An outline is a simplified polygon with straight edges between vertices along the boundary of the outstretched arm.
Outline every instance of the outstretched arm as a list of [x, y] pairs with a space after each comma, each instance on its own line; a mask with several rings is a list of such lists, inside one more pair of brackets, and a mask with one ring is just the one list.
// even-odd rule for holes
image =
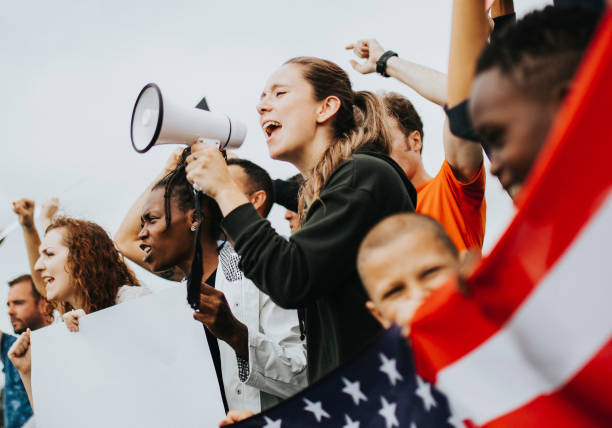
[[39, 273], [34, 268], [39, 256], [39, 248], [42, 243], [36, 228], [34, 218], [34, 212], [35, 204], [33, 200], [24, 198], [13, 203], [13, 210], [18, 216], [19, 222], [22, 227], [32, 278], [35, 286], [38, 292], [41, 296], [46, 297], [46, 288]]
[[[386, 67], [386, 74], [395, 78], [413, 89], [422, 96], [432, 102], [441, 106], [446, 105], [447, 81], [447, 76], [443, 73], [396, 56], [388, 59]], [[374, 39], [369, 39], [365, 40], [360, 40], [347, 46], [346, 49], [351, 49], [359, 58], [366, 59], [361, 63], [352, 58], [350, 62], [355, 70], [363, 74], [368, 74], [376, 71], [376, 63], [385, 51], [378, 41]]]
[[[485, 8], [485, 0], [455, 0], [453, 5], [450, 50], [449, 57], [448, 92], [447, 101], [448, 107], [452, 108], [469, 98], [477, 60], [487, 41], [490, 29]], [[451, 134], [445, 123], [444, 138], [445, 157], [456, 177], [463, 182], [469, 182], [477, 175], [481, 168], [483, 160], [482, 149], [481, 145], [477, 142], [461, 139]]]
[[[138, 198], [129, 210], [114, 236], [115, 243], [120, 252], [127, 258], [145, 269], [150, 270], [150, 267], [143, 262], [144, 251], [140, 248], [138, 235], [141, 229], [141, 215], [144, 204], [153, 186], [166, 175], [174, 169], [181, 157], [182, 149], [178, 149], [172, 153], [162, 172], [147, 188]], [[178, 268], [173, 268], [162, 272], [152, 272], [157, 275], [166, 279], [175, 281], [179, 281], [183, 279], [183, 275]]]

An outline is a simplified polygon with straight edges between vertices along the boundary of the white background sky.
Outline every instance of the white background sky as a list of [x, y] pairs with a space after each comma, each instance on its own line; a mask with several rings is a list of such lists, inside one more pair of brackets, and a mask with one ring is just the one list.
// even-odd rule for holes
[[[51, 196], [58, 196], [65, 213], [94, 221], [114, 233], [132, 202], [159, 172], [173, 146], [158, 147], [143, 156], [134, 152], [130, 144], [129, 127], [133, 104], [141, 88], [148, 82], [157, 82], [166, 95], [187, 106], [193, 106], [205, 95], [212, 109], [242, 119], [249, 128], [245, 144], [237, 153], [265, 167], [274, 178], [291, 176], [296, 171], [291, 165], [270, 159], [254, 108], [267, 76], [288, 58], [305, 54], [333, 60], [348, 71], [356, 90], [394, 90], [411, 98], [425, 123], [423, 159], [427, 170], [434, 176], [443, 161], [441, 131], [444, 117], [441, 109], [423, 100], [398, 82], [375, 75], [362, 76], [352, 70], [348, 62], [352, 54], [342, 48], [358, 38], [377, 37], [386, 49], [393, 49], [405, 58], [446, 72], [450, 30], [451, 0], [359, 1], [198, 1], [35, 0], [3, 2], [0, 17], [0, 103], [0, 227], [6, 227], [16, 220], [10, 203], [22, 197], [32, 198], [39, 204]], [[487, 233], [484, 250], [489, 250], [513, 214], [512, 204], [493, 177], [487, 176]], [[21, 230], [15, 231], [0, 247], [0, 306], [6, 303], [6, 281], [29, 270]], [[516, 0], [519, 15], [550, 2], [543, 0]], [[278, 231], [288, 234], [281, 207], [275, 207], [271, 219]], [[164, 287], [164, 282], [136, 268], [140, 280], [154, 288]], [[6, 311], [0, 309], [0, 330], [12, 331]]]

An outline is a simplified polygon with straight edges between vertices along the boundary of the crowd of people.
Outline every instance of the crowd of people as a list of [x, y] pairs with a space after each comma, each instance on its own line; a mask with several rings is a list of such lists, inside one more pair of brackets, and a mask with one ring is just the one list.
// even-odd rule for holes
[[[448, 76], [384, 49], [376, 39], [359, 40], [347, 46], [357, 57], [350, 62], [355, 71], [395, 78], [441, 108], [446, 117], [443, 136], [444, 162], [434, 175], [427, 172], [420, 157], [425, 143], [422, 120], [410, 100], [401, 94], [353, 90], [347, 73], [337, 64], [317, 57], [290, 58], [269, 76], [256, 108], [271, 158], [292, 163], [301, 173], [286, 180], [272, 180], [267, 172], [249, 160], [223, 156], [216, 146], [200, 142], [174, 152], [160, 173], [136, 200], [113, 237], [91, 221], [56, 215], [58, 200], [47, 201], [43, 210], [44, 233], [41, 239], [34, 222], [34, 201], [23, 199], [13, 204], [23, 230], [31, 272], [9, 282], [8, 310], [16, 337], [3, 332], [0, 346], [5, 375], [5, 427], [33, 426], [30, 331], [50, 325], [55, 317], [77, 335], [80, 317], [150, 293], [126, 264], [124, 257], [167, 280], [184, 281], [197, 260], [201, 260], [200, 308], [193, 313], [195, 321], [203, 324], [228, 415], [222, 424], [231, 424], [283, 401], [356, 356], [382, 329], [398, 324], [409, 341], [411, 317], [434, 290], [456, 277], [458, 286], [475, 269], [482, 249], [486, 219], [484, 155], [490, 160], [490, 171], [514, 200], [521, 200], [521, 190], [539, 154], [601, 16], [603, 5], [556, 4], [533, 12], [516, 21], [512, 0], [497, 0], [487, 12], [484, 0], [453, 0]], [[274, 202], [284, 206], [292, 235], [279, 235], [266, 218]], [[198, 245], [203, 257], [193, 259]]]

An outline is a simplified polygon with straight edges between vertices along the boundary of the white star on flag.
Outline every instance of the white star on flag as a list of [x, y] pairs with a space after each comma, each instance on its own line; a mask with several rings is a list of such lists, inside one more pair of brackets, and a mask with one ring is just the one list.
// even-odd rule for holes
[[392, 428], [394, 425], [399, 427], [399, 423], [395, 414], [396, 404], [394, 403], [388, 403], [384, 397], [381, 397], [382, 407], [378, 412], [385, 420], [386, 424], [386, 428]]
[[410, 426], [410, 428], [417, 428], [417, 426], [413, 421]]
[[341, 428], [359, 428], [359, 422], [357, 421], [352, 421], [350, 417], [347, 415], [345, 415], [346, 424]]
[[330, 415], [322, 408], [322, 404], [320, 401], [315, 403], [305, 398], [304, 399], [304, 403], [305, 401], [307, 405], [304, 410], [311, 412], [315, 417], [318, 423], [324, 417], [330, 418]]
[[359, 381], [351, 382], [347, 379], [343, 377], [342, 380], [346, 386], [341, 391], [351, 396], [356, 406], [359, 404], [359, 400], [367, 401], [367, 397], [364, 395], [360, 389], [360, 385]]
[[431, 392], [431, 386], [429, 383], [425, 382], [417, 375], [416, 378], [417, 383], [417, 387], [415, 391], [415, 394], [421, 397], [423, 401], [424, 405], [426, 411], [429, 411], [432, 406], [438, 406]]
[[264, 417], [266, 424], [263, 428], [281, 428], [281, 424], [282, 420], [280, 419], [274, 421], [271, 419], [267, 417]]
[[397, 380], [404, 380], [397, 370], [396, 365], [396, 359], [389, 359], [382, 353], [379, 354], [381, 360], [383, 364], [380, 366], [379, 370], [385, 373], [389, 378], [389, 380], [394, 387]]

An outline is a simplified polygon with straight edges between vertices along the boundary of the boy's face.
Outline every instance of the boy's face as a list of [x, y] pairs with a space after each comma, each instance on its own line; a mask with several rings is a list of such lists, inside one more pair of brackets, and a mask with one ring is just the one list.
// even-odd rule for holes
[[386, 329], [393, 323], [406, 327], [417, 309], [433, 290], [445, 283], [448, 278], [458, 275], [459, 263], [457, 258], [436, 236], [433, 232], [425, 229], [413, 232], [391, 242], [385, 247], [369, 250], [360, 267], [360, 274], [371, 299], [366, 305]]

